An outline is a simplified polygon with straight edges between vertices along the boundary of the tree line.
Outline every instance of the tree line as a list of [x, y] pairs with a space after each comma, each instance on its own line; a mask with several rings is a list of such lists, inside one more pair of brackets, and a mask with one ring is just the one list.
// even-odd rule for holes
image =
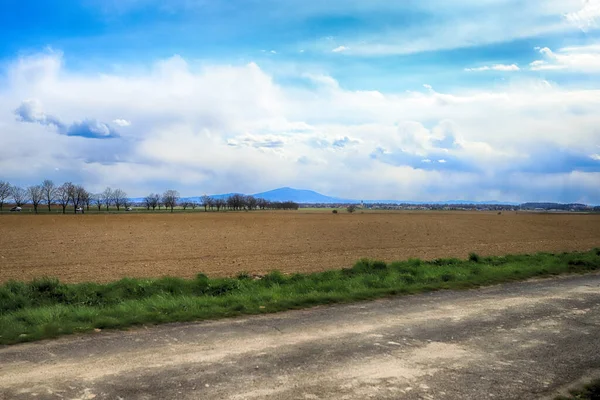
[[[134, 205], [123, 189], [114, 189], [107, 187], [102, 193], [91, 193], [82, 186], [67, 182], [57, 186], [52, 180], [45, 180], [39, 185], [33, 185], [25, 188], [13, 185], [8, 182], [0, 181], [0, 212], [3, 211], [4, 204], [9, 200], [17, 207], [21, 207], [25, 204], [31, 204], [36, 215], [40, 206], [46, 206], [50, 212], [53, 206], [60, 206], [63, 214], [67, 213], [67, 208], [72, 207], [74, 213], [88, 211], [92, 208], [109, 211], [112, 206], [115, 210], [127, 209]], [[152, 193], [145, 197], [139, 205], [144, 207], [148, 210], [169, 209], [172, 213], [175, 207], [180, 206], [185, 210], [191, 208], [204, 207], [204, 211], [241, 210], [273, 209], [292, 210], [297, 210], [299, 205], [293, 201], [281, 202], [274, 202], [259, 198], [237, 194], [232, 195], [227, 198], [214, 198], [210, 196], [203, 196], [197, 201], [182, 199], [179, 193], [175, 190], [167, 190], [162, 194]]]

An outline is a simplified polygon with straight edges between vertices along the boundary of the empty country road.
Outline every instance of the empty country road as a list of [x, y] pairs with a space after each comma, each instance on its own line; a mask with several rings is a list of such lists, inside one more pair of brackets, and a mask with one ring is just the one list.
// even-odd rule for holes
[[447, 291], [261, 316], [97, 333], [0, 348], [0, 399], [401, 399], [550, 399], [570, 385], [589, 378], [600, 377], [600, 274], [507, 284], [470, 291]]

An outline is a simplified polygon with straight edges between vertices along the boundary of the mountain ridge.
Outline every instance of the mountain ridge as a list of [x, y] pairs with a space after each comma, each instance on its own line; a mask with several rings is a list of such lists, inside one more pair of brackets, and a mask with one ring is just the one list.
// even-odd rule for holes
[[[486, 201], [457, 200], [437, 201], [418, 201], [396, 200], [366, 200], [348, 199], [330, 196], [322, 194], [313, 190], [303, 189], [297, 189], [289, 187], [282, 187], [277, 189], [251, 194], [251, 195], [258, 198], [263, 198], [270, 201], [292, 201], [303, 204], [357, 204], [363, 202], [366, 204], [373, 204], [377, 203], [388, 204], [401, 204], [420, 205], [427, 204], [436, 205], [453, 204], [458, 205], [463, 204], [484, 205], [482, 204], [497, 205], [519, 205], [520, 203], [498, 201], [494, 200]], [[225, 199], [234, 194], [244, 194], [237, 192], [210, 195], [210, 197], [217, 199]], [[200, 201], [202, 196], [185, 196], [181, 200], [190, 201]], [[144, 198], [132, 198], [131, 200], [135, 202], [141, 202]]]

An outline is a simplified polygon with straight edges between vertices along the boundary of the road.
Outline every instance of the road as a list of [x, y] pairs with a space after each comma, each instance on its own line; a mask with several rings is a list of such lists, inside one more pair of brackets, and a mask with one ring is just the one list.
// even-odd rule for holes
[[97, 333], [0, 348], [0, 399], [405, 399], [549, 399], [573, 383], [600, 375], [600, 274], [506, 284], [477, 290], [453, 292], [448, 291], [253, 317]]

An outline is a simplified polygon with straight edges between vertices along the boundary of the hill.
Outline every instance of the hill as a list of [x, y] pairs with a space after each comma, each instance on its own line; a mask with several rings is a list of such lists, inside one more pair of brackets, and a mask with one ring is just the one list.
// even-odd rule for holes
[[299, 203], [310, 203], [314, 204], [319, 203], [356, 203], [356, 200], [344, 199], [327, 196], [311, 190], [302, 190], [285, 187], [265, 192], [257, 193], [252, 196], [259, 198], [263, 198], [270, 201], [293, 201]]

